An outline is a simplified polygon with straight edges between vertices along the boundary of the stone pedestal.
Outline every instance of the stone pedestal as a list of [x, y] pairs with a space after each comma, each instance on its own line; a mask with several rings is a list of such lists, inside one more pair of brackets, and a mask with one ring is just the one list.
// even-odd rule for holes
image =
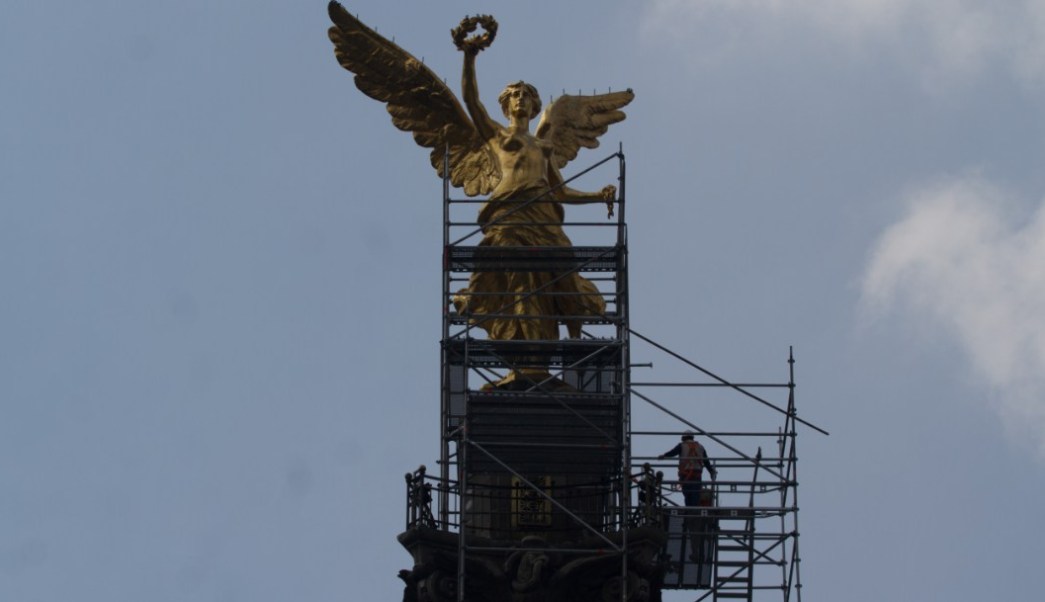
[[[660, 563], [659, 552], [664, 548], [666, 533], [657, 527], [634, 527], [627, 532], [626, 555], [626, 577], [622, 555], [597, 537], [551, 543], [534, 536], [511, 542], [491, 540], [476, 536], [466, 537], [465, 566], [465, 601], [473, 602], [621, 602], [624, 588], [627, 602], [659, 602], [665, 567]], [[414, 568], [399, 572], [405, 583], [403, 602], [457, 602], [459, 534], [420, 527], [401, 533], [397, 539], [413, 556]], [[606, 535], [618, 548], [624, 539], [621, 533]]]

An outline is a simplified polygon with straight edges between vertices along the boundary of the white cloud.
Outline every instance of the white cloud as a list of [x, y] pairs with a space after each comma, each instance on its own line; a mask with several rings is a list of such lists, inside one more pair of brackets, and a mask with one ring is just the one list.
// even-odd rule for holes
[[992, 403], [1012, 434], [1037, 446], [1040, 456], [1045, 460], [1045, 202], [1029, 220], [1014, 220], [1008, 210], [1017, 205], [997, 188], [976, 177], [945, 182], [910, 195], [909, 213], [880, 236], [863, 279], [864, 308], [881, 317], [891, 307], [920, 319], [928, 317], [934, 331], [941, 329], [957, 339], [977, 374], [994, 392]]
[[[753, 32], [759, 27], [794, 27], [807, 29], [831, 39], [840, 46], [874, 52], [888, 51], [921, 72], [928, 84], [934, 87], [973, 77], [999, 63], [1027, 84], [1038, 85], [1045, 83], [1045, 0], [1021, 0], [1002, 2], [995, 0], [652, 0], [647, 7], [643, 30], [649, 37], [670, 38], [680, 43], [700, 43], [693, 32], [726, 29]], [[749, 44], [755, 36], [746, 36]]]

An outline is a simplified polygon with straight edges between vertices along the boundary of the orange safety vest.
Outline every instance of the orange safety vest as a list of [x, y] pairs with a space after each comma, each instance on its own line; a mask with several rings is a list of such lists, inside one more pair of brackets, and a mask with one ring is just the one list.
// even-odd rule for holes
[[682, 441], [679, 457], [679, 466], [678, 470], [680, 480], [698, 480], [700, 479], [706, 455], [702, 446], [695, 441]]

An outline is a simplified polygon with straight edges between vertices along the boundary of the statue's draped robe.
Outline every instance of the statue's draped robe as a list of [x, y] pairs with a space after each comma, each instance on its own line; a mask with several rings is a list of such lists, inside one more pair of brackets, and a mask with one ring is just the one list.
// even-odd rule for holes
[[[471, 322], [485, 329], [492, 340], [554, 340], [559, 338], [559, 321], [566, 323], [571, 337], [579, 337], [582, 317], [604, 315], [605, 303], [595, 284], [577, 273], [491, 271], [473, 273], [466, 288], [460, 290], [453, 299], [458, 312], [471, 317]], [[563, 208], [548, 192], [547, 184], [503, 192], [490, 197], [480, 210], [479, 221], [484, 235], [478, 253], [482, 254], [482, 247], [564, 247], [563, 252], [568, 253], [571, 242], [562, 229]], [[483, 317], [495, 313], [501, 317]], [[500, 249], [490, 249], [499, 254]]]

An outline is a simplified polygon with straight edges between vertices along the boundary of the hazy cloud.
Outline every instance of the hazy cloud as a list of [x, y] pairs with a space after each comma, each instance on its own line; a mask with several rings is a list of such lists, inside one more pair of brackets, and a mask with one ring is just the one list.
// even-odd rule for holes
[[997, 188], [977, 177], [948, 181], [911, 194], [908, 214], [882, 234], [874, 249], [863, 280], [864, 308], [879, 317], [892, 307], [917, 319], [928, 318], [931, 333], [941, 329], [956, 338], [978, 375], [989, 384], [994, 394], [991, 401], [1010, 431], [1025, 441], [1032, 441], [1045, 460], [1045, 203], [1031, 217], [1020, 220], [1013, 215], [1018, 204]]
[[1012, 2], [998, 2], [994, 0], [652, 0], [646, 12], [643, 30], [650, 36], [690, 40], [701, 25], [723, 26], [739, 32], [740, 43], [754, 43], [755, 35], [763, 27], [808, 29], [833, 39], [838, 45], [873, 52], [888, 52], [921, 72], [927, 84], [936, 87], [974, 77], [990, 67], [999, 64], [1029, 85], [1039, 86], [1045, 82], [1045, 0], [1019, 0]]

